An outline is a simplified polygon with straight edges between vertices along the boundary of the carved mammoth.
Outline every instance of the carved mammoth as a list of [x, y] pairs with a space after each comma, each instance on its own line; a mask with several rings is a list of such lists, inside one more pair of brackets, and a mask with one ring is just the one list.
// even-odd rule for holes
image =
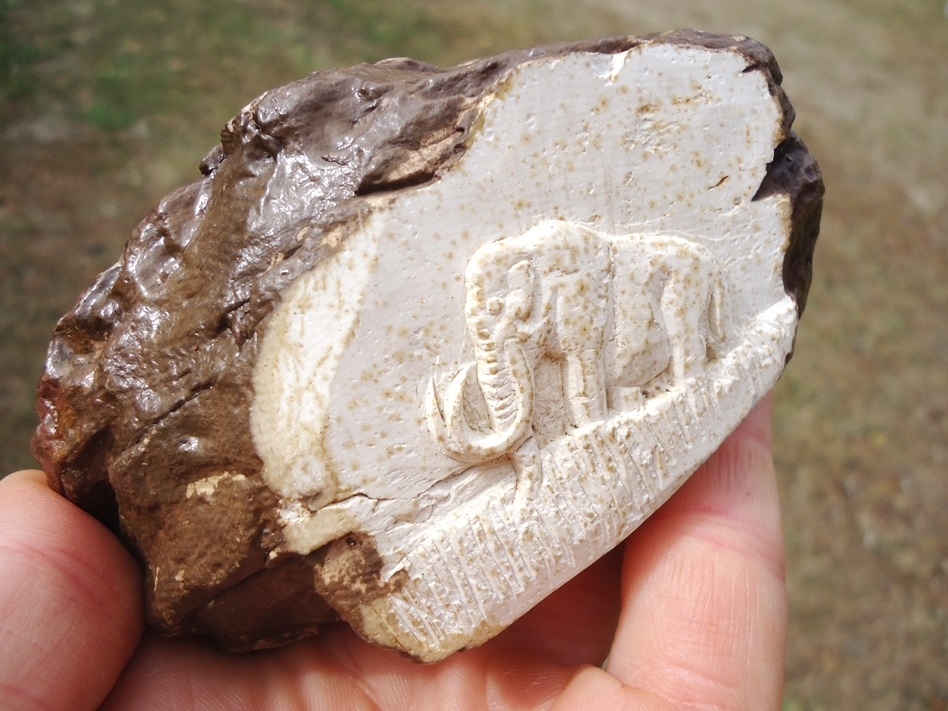
[[524, 234], [487, 243], [474, 252], [467, 265], [465, 311], [467, 328], [473, 343], [475, 362], [462, 369], [440, 395], [433, 379], [429, 385], [425, 412], [430, 431], [453, 458], [472, 463], [490, 460], [514, 449], [530, 434], [536, 396], [534, 371], [541, 358], [550, 358], [559, 364], [562, 381], [563, 406], [569, 426], [578, 427], [607, 418], [609, 409], [624, 410], [641, 401], [641, 388], [664, 373], [677, 383], [702, 372], [710, 354], [717, 355], [725, 341], [726, 296], [722, 273], [708, 249], [690, 240], [668, 235], [640, 235], [612, 238], [564, 221], [545, 221]]

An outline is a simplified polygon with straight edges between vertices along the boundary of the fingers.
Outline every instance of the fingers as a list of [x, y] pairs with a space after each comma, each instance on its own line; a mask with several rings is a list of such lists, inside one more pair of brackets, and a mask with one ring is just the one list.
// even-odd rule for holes
[[5, 651], [0, 660], [0, 694], [12, 707], [25, 710], [58, 708], [93, 709], [103, 700], [136, 646], [142, 627], [139, 573], [133, 560], [117, 539], [100, 523], [48, 488], [41, 471], [17, 472], [0, 481], [0, 647]]
[[147, 636], [102, 709], [194, 708], [201, 699], [205, 708], [405, 708], [464, 708], [529, 709], [546, 707], [568, 682], [577, 663], [601, 663], [607, 653], [618, 617], [618, 596], [620, 551], [605, 557], [548, 598], [501, 635], [478, 648], [455, 655], [436, 665], [422, 665], [362, 641], [346, 625], [330, 625], [316, 638], [275, 650], [251, 655], [220, 655], [208, 641], [184, 638], [170, 640]]
[[658, 511], [626, 542], [623, 575], [623, 606], [616, 637], [605, 670], [586, 667], [571, 680], [557, 708], [667, 709], [778, 709], [781, 702], [787, 616], [783, 548], [775, 474], [770, 450], [772, 401], [769, 395], [667, 504]]
[[607, 670], [626, 685], [648, 690], [678, 708], [777, 709], [780, 705], [784, 667], [787, 606], [784, 578], [784, 559], [776, 480], [770, 448], [771, 397], [758, 406], [706, 464], [627, 542], [623, 575], [623, 610]]

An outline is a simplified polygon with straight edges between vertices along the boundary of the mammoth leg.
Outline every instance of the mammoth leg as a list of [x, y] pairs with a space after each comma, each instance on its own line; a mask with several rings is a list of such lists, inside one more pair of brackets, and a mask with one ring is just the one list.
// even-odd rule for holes
[[[606, 391], [607, 377], [603, 355], [607, 325], [612, 316], [613, 303], [609, 284], [612, 278], [612, 268], [609, 247], [601, 240], [582, 232], [564, 256], [564, 263], [573, 262], [576, 270], [560, 277], [557, 286], [555, 335], [556, 349], [554, 355], [562, 358], [564, 408], [570, 425], [577, 427], [606, 419], [608, 412]], [[572, 257], [573, 251], [578, 252], [578, 257]]]
[[587, 349], [580, 351], [566, 354], [563, 364], [563, 379], [565, 407], [568, 420], [572, 426], [577, 427], [605, 419], [607, 415], [606, 380], [600, 349]]
[[662, 308], [670, 351], [670, 371], [677, 382], [699, 374], [704, 368], [707, 358], [707, 344], [704, 333], [706, 314], [710, 304], [710, 282], [703, 265], [697, 258], [686, 273], [672, 273], [667, 280], [662, 297]]
[[510, 460], [516, 476], [516, 484], [514, 502], [515, 508], [525, 508], [538, 495], [542, 480], [542, 463], [540, 455], [540, 449], [535, 438], [528, 438], [521, 446], [509, 454]]

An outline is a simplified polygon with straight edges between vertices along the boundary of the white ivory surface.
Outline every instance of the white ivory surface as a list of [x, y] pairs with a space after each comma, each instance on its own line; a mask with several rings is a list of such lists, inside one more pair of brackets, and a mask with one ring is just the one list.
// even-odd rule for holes
[[[339, 254], [296, 281], [270, 319], [255, 372], [252, 430], [268, 484], [281, 496], [286, 548], [304, 554], [354, 529], [372, 534], [385, 564], [385, 577], [405, 570], [410, 582], [395, 595], [364, 605], [362, 627], [375, 640], [430, 661], [489, 638], [624, 538], [705, 460], [780, 375], [796, 329], [796, 306], [782, 288], [781, 271], [789, 217], [785, 195], [752, 202], [780, 139], [780, 112], [760, 72], [743, 73], [747, 60], [736, 52], [653, 44], [615, 56], [579, 54], [525, 64], [510, 74], [499, 93], [484, 100], [470, 148], [440, 180], [379, 201], [377, 212], [349, 236]], [[475, 355], [466, 312], [475, 300], [464, 271], [478, 250], [495, 241], [505, 253], [532, 248], [533, 299], [542, 293], [543, 258], [557, 238], [540, 234], [558, 229], [589, 235], [589, 244], [605, 244], [606, 262], [587, 265], [590, 286], [606, 285], [606, 300], [576, 301], [578, 312], [553, 311], [558, 326], [572, 319], [601, 320], [608, 333], [603, 349], [605, 388], [612, 387], [623, 327], [631, 339], [644, 308], [620, 274], [623, 258], [641, 278], [645, 256], [690, 244], [726, 286], [727, 333], [723, 343], [678, 369], [670, 361], [650, 387], [602, 410], [591, 385], [559, 385], [556, 373], [565, 356], [552, 346], [534, 348], [532, 434], [515, 442], [519, 449], [482, 462], [465, 461], [434, 435], [426, 410], [430, 388], [446, 409], [452, 380], [476, 390]], [[699, 307], [681, 303], [681, 322], [695, 331], [709, 328], [708, 294], [696, 291]], [[468, 403], [460, 408], [476, 428], [490, 428], [482, 407]], [[660, 337], [644, 352], [662, 367]], [[577, 372], [586, 373], [588, 362], [578, 358]]]

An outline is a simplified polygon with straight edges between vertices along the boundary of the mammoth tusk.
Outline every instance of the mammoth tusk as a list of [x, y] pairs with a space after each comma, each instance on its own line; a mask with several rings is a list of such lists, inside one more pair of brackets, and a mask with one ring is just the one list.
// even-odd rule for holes
[[458, 414], [463, 405], [464, 390], [468, 375], [474, 366], [469, 366], [457, 374], [452, 380], [445, 392], [445, 399], [448, 405], [447, 415], [437, 392], [437, 387], [433, 377], [429, 381], [425, 401], [425, 415], [429, 430], [436, 440], [449, 452], [457, 458], [464, 449], [464, 445], [458, 435]]
[[451, 457], [466, 463], [478, 463], [497, 458], [513, 450], [530, 433], [534, 392], [532, 372], [520, 345], [512, 343], [508, 346], [517, 409], [510, 426], [500, 431], [480, 432], [471, 427], [463, 411], [465, 392], [471, 373], [476, 373], [476, 367], [472, 364], [461, 370], [452, 380], [445, 390], [443, 398], [439, 398], [434, 380], [429, 380], [425, 404], [425, 413], [429, 431]]

